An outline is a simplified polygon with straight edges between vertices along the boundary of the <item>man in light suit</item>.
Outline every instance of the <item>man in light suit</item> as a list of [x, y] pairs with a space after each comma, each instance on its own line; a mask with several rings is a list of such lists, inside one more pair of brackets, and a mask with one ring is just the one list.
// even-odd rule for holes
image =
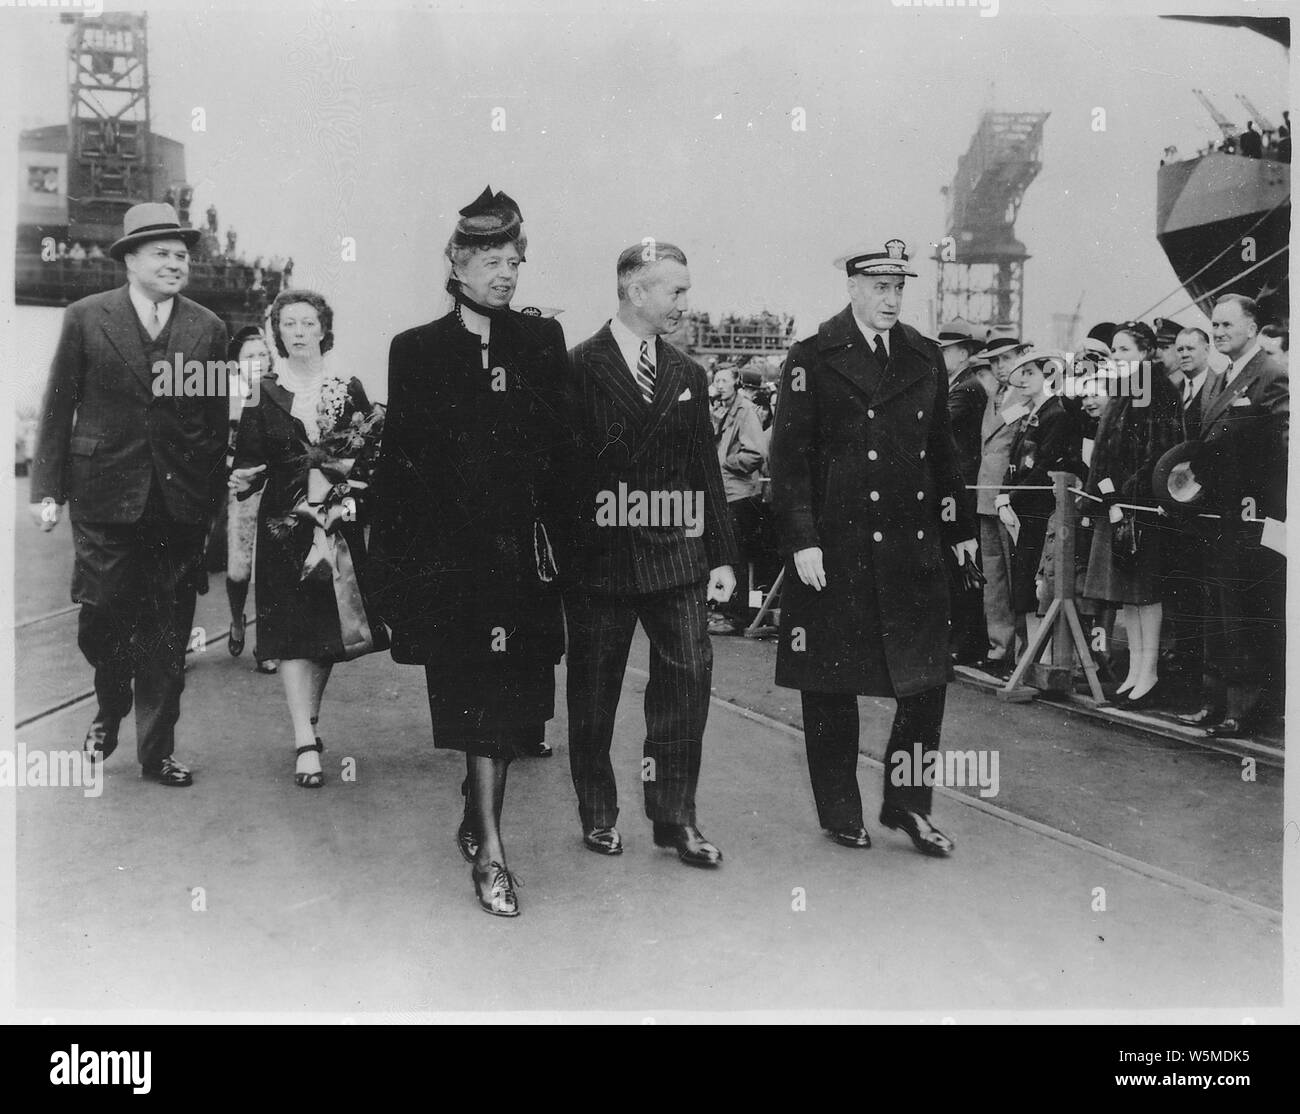
[[981, 456], [977, 477], [976, 508], [979, 527], [979, 544], [983, 575], [986, 579], [983, 596], [989, 648], [981, 667], [997, 677], [1009, 677], [1015, 665], [1017, 635], [1025, 638], [1025, 632], [1011, 605], [1011, 570], [1013, 546], [1009, 532], [999, 519], [995, 502], [1008, 467], [1011, 447], [1024, 416], [1028, 411], [1017, 390], [1009, 386], [1008, 375], [1017, 358], [1028, 346], [1011, 337], [991, 338], [977, 355], [990, 361], [992, 374], [998, 385], [997, 390], [988, 396], [981, 425]]
[[576, 434], [569, 486], [572, 517], [560, 563], [568, 628], [567, 677], [570, 758], [585, 846], [599, 854], [621, 853], [616, 783], [610, 757], [613, 728], [632, 635], [639, 619], [651, 643], [650, 676], [645, 695], [646, 735], [641, 768], [647, 816], [653, 823], [655, 845], [675, 849], [684, 863], [714, 867], [723, 856], [696, 826], [695, 796], [710, 695], [712, 652], [707, 629], [707, 599], [725, 602], [734, 590], [736, 552], [708, 408], [708, 384], [704, 369], [665, 340], [684, 316], [690, 282], [685, 255], [674, 245], [650, 242], [625, 249], [617, 263], [618, 312], [610, 322], [572, 351], [567, 415]]
[[[761, 560], [765, 520], [760, 473], [766, 458], [762, 425], [755, 406], [740, 389], [740, 372], [735, 366], [724, 366], [715, 371], [713, 383], [722, 406], [717, 435], [717, 453], [722, 472], [727, 505], [738, 547], [740, 574], [744, 580], [747, 564]], [[735, 592], [728, 604], [719, 609], [719, 618], [709, 624], [710, 634], [742, 633], [748, 622], [748, 594], [742, 587]], [[755, 568], [761, 582], [765, 569]]]
[[1221, 515], [1209, 544], [1209, 583], [1216, 614], [1207, 646], [1212, 652], [1224, 689], [1185, 721], [1202, 727], [1212, 736], [1249, 736], [1258, 727], [1263, 710], [1272, 699], [1278, 712], [1284, 692], [1286, 558], [1263, 543], [1264, 520], [1285, 523], [1289, 424], [1289, 388], [1286, 362], [1263, 351], [1259, 344], [1259, 309], [1254, 300], [1239, 294], [1225, 294], [1216, 301], [1211, 320], [1214, 345], [1231, 363], [1225, 372], [1211, 378], [1200, 414], [1201, 463], [1213, 493], [1213, 506], [1206, 508]]
[[71, 599], [81, 604], [78, 643], [93, 669], [98, 708], [83, 745], [94, 759], [106, 758], [116, 749], [121, 721], [135, 704], [138, 756], [144, 777], [166, 786], [190, 786], [191, 772], [172, 757], [183, 682], [184, 655], [193, 615], [203, 543], [216, 507], [224, 496], [228, 375], [204, 375], [201, 395], [177, 395], [174, 377], [155, 375], [154, 365], [225, 360], [227, 329], [213, 313], [180, 295], [188, 277], [189, 250], [199, 238], [198, 230], [181, 227], [170, 204], [146, 203], [127, 210], [123, 235], [108, 252], [127, 266], [128, 285], [69, 305], [45, 393], [31, 487], [32, 515], [44, 531], [52, 530], [67, 504], [76, 554]]

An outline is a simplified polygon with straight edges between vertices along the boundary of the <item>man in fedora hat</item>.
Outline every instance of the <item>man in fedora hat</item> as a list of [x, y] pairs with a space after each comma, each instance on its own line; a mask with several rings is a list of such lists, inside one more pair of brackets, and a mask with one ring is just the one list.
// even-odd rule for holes
[[1231, 364], [1209, 382], [1200, 415], [1200, 450], [1194, 459], [1211, 495], [1206, 510], [1220, 515], [1208, 544], [1208, 569], [1214, 616], [1206, 646], [1223, 684], [1199, 711], [1184, 718], [1215, 736], [1247, 736], [1257, 729], [1270, 701], [1279, 712], [1284, 694], [1286, 559], [1266, 541], [1266, 531], [1285, 523], [1289, 424], [1289, 388], [1286, 362], [1263, 351], [1259, 344], [1259, 309], [1254, 299], [1238, 294], [1225, 294], [1216, 301], [1211, 320], [1214, 346]]
[[32, 515], [43, 530], [53, 530], [67, 504], [75, 549], [72, 600], [81, 604], [78, 643], [93, 670], [98, 707], [83, 746], [94, 759], [106, 758], [116, 749], [121, 721], [135, 704], [138, 755], [144, 777], [166, 786], [190, 786], [191, 772], [173, 758], [174, 735], [184, 683], [183, 668], [204, 538], [219, 500], [223, 497], [228, 401], [224, 395], [181, 397], [155, 391], [154, 363], [224, 360], [228, 330], [212, 312], [181, 296], [198, 230], [181, 227], [171, 205], [146, 202], [126, 211], [123, 235], [108, 252], [127, 267], [127, 285], [79, 300], [67, 308], [44, 397], [31, 489]]
[[810, 778], [820, 824], [833, 841], [851, 848], [870, 848], [857, 778], [860, 695], [893, 697], [898, 703], [888, 744], [881, 824], [906, 833], [921, 853], [941, 857], [950, 854], [954, 843], [930, 823], [932, 789], [911, 759], [937, 752], [951, 667], [949, 652], [950, 597], [945, 551], [951, 545], [963, 564], [975, 562], [974, 521], [965, 495], [950, 427], [945, 362], [934, 342], [898, 320], [905, 279], [914, 276], [904, 242], [896, 239], [839, 260], [847, 274], [849, 304], [792, 348], [784, 366], [771, 450], [773, 506], [786, 565], [775, 681], [779, 686], [800, 689]]
[[[973, 485], [977, 482], [981, 455], [981, 426], [989, 395], [980, 372], [991, 367], [985, 359], [975, 364], [975, 355], [984, 345], [988, 330], [958, 317], [940, 327], [938, 340], [948, 377], [948, 405], [951, 428], [957, 451], [958, 468], [964, 484]], [[974, 664], [984, 659], [988, 649], [988, 635], [984, 617], [982, 589], [976, 584], [969, 587], [955, 585], [952, 605], [952, 657], [958, 664]], [[975, 511], [975, 492], [969, 489], [965, 493], [971, 513]]]
[[996, 388], [989, 396], [982, 415], [980, 461], [977, 476], [976, 506], [982, 571], [986, 581], [983, 598], [988, 644], [982, 667], [996, 677], [1007, 678], [1015, 666], [1017, 619], [1011, 601], [1011, 585], [1013, 544], [1009, 533], [999, 519], [995, 501], [1005, 477], [1013, 441], [1029, 409], [1019, 391], [1009, 385], [1009, 374], [1019, 355], [1029, 347], [1017, 337], [1003, 335], [990, 338], [976, 356], [989, 361]]

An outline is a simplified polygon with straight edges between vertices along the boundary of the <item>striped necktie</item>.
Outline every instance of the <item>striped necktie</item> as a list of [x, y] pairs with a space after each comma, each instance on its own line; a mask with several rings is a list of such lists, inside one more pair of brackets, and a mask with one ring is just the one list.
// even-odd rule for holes
[[162, 322], [158, 303], [151, 303], [152, 309], [150, 321], [146, 327], [151, 339], [156, 340], [162, 331]]
[[652, 403], [655, 383], [655, 369], [654, 364], [650, 357], [647, 340], [642, 340], [638, 362], [635, 371], [635, 379], [647, 404]]

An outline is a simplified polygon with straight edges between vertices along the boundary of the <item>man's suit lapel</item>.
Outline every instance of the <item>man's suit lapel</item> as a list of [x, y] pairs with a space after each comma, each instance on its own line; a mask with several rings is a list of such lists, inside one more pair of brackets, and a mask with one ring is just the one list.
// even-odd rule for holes
[[[201, 319], [196, 305], [177, 294], [170, 322], [170, 350], [175, 353], [189, 354], [196, 351], [201, 332]], [[218, 353], [212, 358], [224, 358], [224, 353]]]
[[672, 406], [677, 405], [686, 377], [686, 363], [682, 356], [668, 343], [661, 336], [656, 345], [656, 355], [655, 386], [648, 419], [639, 437], [639, 442], [633, 451], [634, 459], [652, 440], [654, 435], [668, 415]]
[[1202, 424], [1203, 428], [1215, 420], [1231, 405], [1234, 400], [1242, 396], [1258, 377], [1262, 370], [1267, 355], [1260, 349], [1239, 373], [1230, 385], [1225, 385], [1229, 369], [1220, 374], [1216, 383], [1217, 391], [1202, 414]]
[[646, 421], [647, 408], [630, 370], [623, 359], [608, 323], [596, 335], [589, 356], [593, 377], [613, 400], [618, 407], [637, 428]]
[[106, 337], [142, 385], [152, 392], [153, 377], [143, 345], [138, 315], [130, 299], [127, 285], [116, 291], [114, 297], [105, 302], [103, 309], [103, 327]]

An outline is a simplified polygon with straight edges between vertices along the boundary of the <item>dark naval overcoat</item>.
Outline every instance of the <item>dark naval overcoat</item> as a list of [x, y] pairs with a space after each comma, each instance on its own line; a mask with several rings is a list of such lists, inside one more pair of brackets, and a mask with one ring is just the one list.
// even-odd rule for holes
[[[907, 697], [950, 680], [948, 546], [975, 537], [976, 529], [963, 489], [949, 420], [946, 369], [937, 346], [908, 325], [895, 324], [889, 333], [890, 361], [881, 367], [847, 307], [793, 347], [784, 365], [771, 448], [772, 496], [785, 563], [776, 684], [801, 690]], [[822, 548], [827, 585], [819, 592], [803, 584], [794, 569], [792, 553], [815, 545]]]

